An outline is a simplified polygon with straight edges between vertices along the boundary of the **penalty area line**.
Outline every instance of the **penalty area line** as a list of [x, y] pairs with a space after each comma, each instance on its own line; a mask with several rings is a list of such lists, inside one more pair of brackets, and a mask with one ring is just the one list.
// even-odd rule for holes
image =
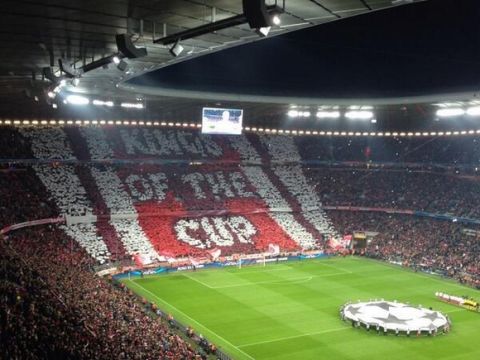
[[211, 289], [215, 289], [215, 287], [213, 287], [206, 283], [200, 280], [195, 278], [195, 277], [190, 276], [185, 273], [183, 273], [182, 276], [183, 276], [202, 285], [206, 287]]
[[253, 286], [267, 284], [280, 285], [297, 284], [306, 283], [310, 281], [315, 278], [322, 278], [326, 277], [346, 275], [346, 272], [340, 272], [334, 273], [321, 275], [317, 275], [307, 276], [279, 279], [264, 281], [244, 283], [228, 285], [220, 286], [213, 286], [206, 283], [192, 276], [185, 274], [181, 275], [204, 286], [210, 289], [226, 289], [231, 288]]
[[251, 343], [239, 345], [236, 346], [239, 348], [248, 347], [258, 345], [271, 343], [278, 342], [286, 340], [294, 339], [308, 336], [312, 336], [317, 335], [329, 333], [341, 331], [346, 330], [351, 328], [349, 327], [343, 327], [341, 328], [340, 328], [325, 330], [317, 332], [302, 334], [287, 337], [279, 338], [271, 340], [262, 341]]
[[221, 286], [211, 287], [211, 289], [222, 289], [231, 288], [242, 287], [259, 285], [266, 284], [275, 284], [279, 285], [291, 283], [295, 284], [307, 282], [312, 280], [314, 276], [310, 276], [308, 277], [302, 276], [304, 277], [297, 277], [289, 279], [282, 279], [263, 281], [247, 283]]
[[140, 287], [141, 289], [171, 308], [188, 319], [193, 323], [197, 324], [197, 325], [215, 336], [241, 353], [250, 359], [255, 360], [252, 356], [242, 350], [237, 346], [234, 345], [230, 342], [205, 326], [189, 316], [174, 306], [169, 303], [141, 285], [131, 280], [128, 280], [136, 286]]

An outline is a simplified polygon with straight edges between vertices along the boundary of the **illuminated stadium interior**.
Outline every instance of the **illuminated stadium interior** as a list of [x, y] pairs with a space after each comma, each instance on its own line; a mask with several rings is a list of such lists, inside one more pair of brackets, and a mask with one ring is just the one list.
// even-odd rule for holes
[[126, 1], [23, 0], [2, 2], [0, 81], [0, 359], [247, 359], [417, 359], [468, 360], [480, 357], [477, 341], [480, 324], [480, 97], [478, 71], [480, 58], [479, 3], [473, 0], [208, 0]]

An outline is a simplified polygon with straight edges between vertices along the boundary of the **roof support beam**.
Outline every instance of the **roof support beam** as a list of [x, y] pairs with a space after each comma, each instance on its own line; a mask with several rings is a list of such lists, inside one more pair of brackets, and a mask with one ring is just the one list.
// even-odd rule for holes
[[[229, 18], [214, 22], [203, 25], [164, 37], [153, 41], [154, 43], [158, 43], [163, 45], [167, 45], [174, 44], [178, 40], [184, 40], [203, 35], [224, 29], [244, 24], [248, 22], [247, 18], [244, 14], [240, 14]], [[269, 13], [282, 13], [283, 9], [275, 5], [266, 6]]]
[[360, 1], [367, 9], [371, 11], [372, 9], [370, 5], [365, 1], [367, 0], [360, 0]]

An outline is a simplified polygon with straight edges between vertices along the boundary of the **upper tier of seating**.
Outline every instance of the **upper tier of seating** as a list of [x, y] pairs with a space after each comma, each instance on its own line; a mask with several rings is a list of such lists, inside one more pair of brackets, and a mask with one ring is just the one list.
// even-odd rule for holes
[[[148, 127], [77, 127], [71, 126], [62, 128], [44, 127], [26, 127], [22, 128], [4, 127], [0, 128], [0, 159], [29, 159], [33, 157], [44, 159], [72, 159], [76, 157], [81, 160], [130, 159], [222, 160], [259, 162], [263, 160], [286, 161], [363, 161], [409, 163], [444, 164], [458, 165], [462, 164], [479, 165], [480, 141], [477, 136], [407, 137], [298, 136], [249, 134], [238, 136], [216, 136], [202, 135], [196, 130], [177, 130]], [[298, 149], [294, 155], [288, 151], [293, 147]], [[263, 156], [266, 152], [272, 154], [271, 158]], [[70, 143], [71, 150], [64, 146], [66, 142]], [[75, 149], [76, 155], [72, 153], [71, 149]]]

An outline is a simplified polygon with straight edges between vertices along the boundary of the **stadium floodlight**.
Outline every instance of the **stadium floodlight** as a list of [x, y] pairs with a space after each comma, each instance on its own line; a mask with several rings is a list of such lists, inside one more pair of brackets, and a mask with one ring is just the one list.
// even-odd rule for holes
[[302, 114], [303, 117], [310, 117], [311, 115], [310, 111], [304, 111]]
[[177, 57], [183, 52], [184, 48], [180, 43], [180, 39], [177, 39], [173, 46], [169, 49], [169, 52], [175, 57]]
[[271, 27], [269, 26], [265, 27], [257, 28], [255, 31], [255, 32], [262, 37], [267, 37], [270, 31]]
[[470, 116], [480, 116], [480, 106], [476, 106], [478, 107], [471, 107], [467, 109], [466, 113]]
[[47, 94], [49, 98], [53, 99], [54, 97], [55, 99], [56, 94], [55, 92], [51, 91], [50, 90]]
[[104, 106], [113, 107], [114, 105], [113, 101], [104, 101], [96, 99], [92, 101], [92, 104], [98, 106]]
[[122, 59], [117, 65], [117, 69], [123, 72], [124, 71], [127, 69], [128, 65], [128, 63]]
[[144, 109], [144, 105], [141, 103], [121, 103], [121, 107], [126, 108]]
[[67, 103], [74, 105], [88, 105], [90, 101], [89, 100], [89, 99], [83, 96], [77, 95], [68, 95], [65, 100], [66, 100]]
[[288, 112], [288, 116], [291, 117], [293, 117], [294, 118], [299, 116], [299, 112], [296, 110], [291, 110]]
[[355, 119], [362, 120], [368, 120], [373, 118], [374, 116], [373, 112], [371, 111], [349, 111], [345, 113], [345, 117], [348, 119], [355, 120]]
[[377, 119], [371, 119], [371, 123], [374, 124], [378, 123], [377, 122]]
[[272, 18], [272, 20], [273, 24], [279, 26], [281, 24], [281, 20], [279, 16], [278, 15], [274, 15]]
[[436, 115], [439, 117], [452, 117], [461, 116], [465, 114], [465, 110], [460, 108], [444, 108], [446, 109], [441, 109], [437, 110]]
[[120, 59], [118, 56], [114, 56], [112, 59], [113, 63], [117, 65], [119, 64], [121, 60]]
[[318, 111], [316, 115], [317, 118], [322, 119], [335, 119], [340, 117], [340, 112], [338, 111]]

